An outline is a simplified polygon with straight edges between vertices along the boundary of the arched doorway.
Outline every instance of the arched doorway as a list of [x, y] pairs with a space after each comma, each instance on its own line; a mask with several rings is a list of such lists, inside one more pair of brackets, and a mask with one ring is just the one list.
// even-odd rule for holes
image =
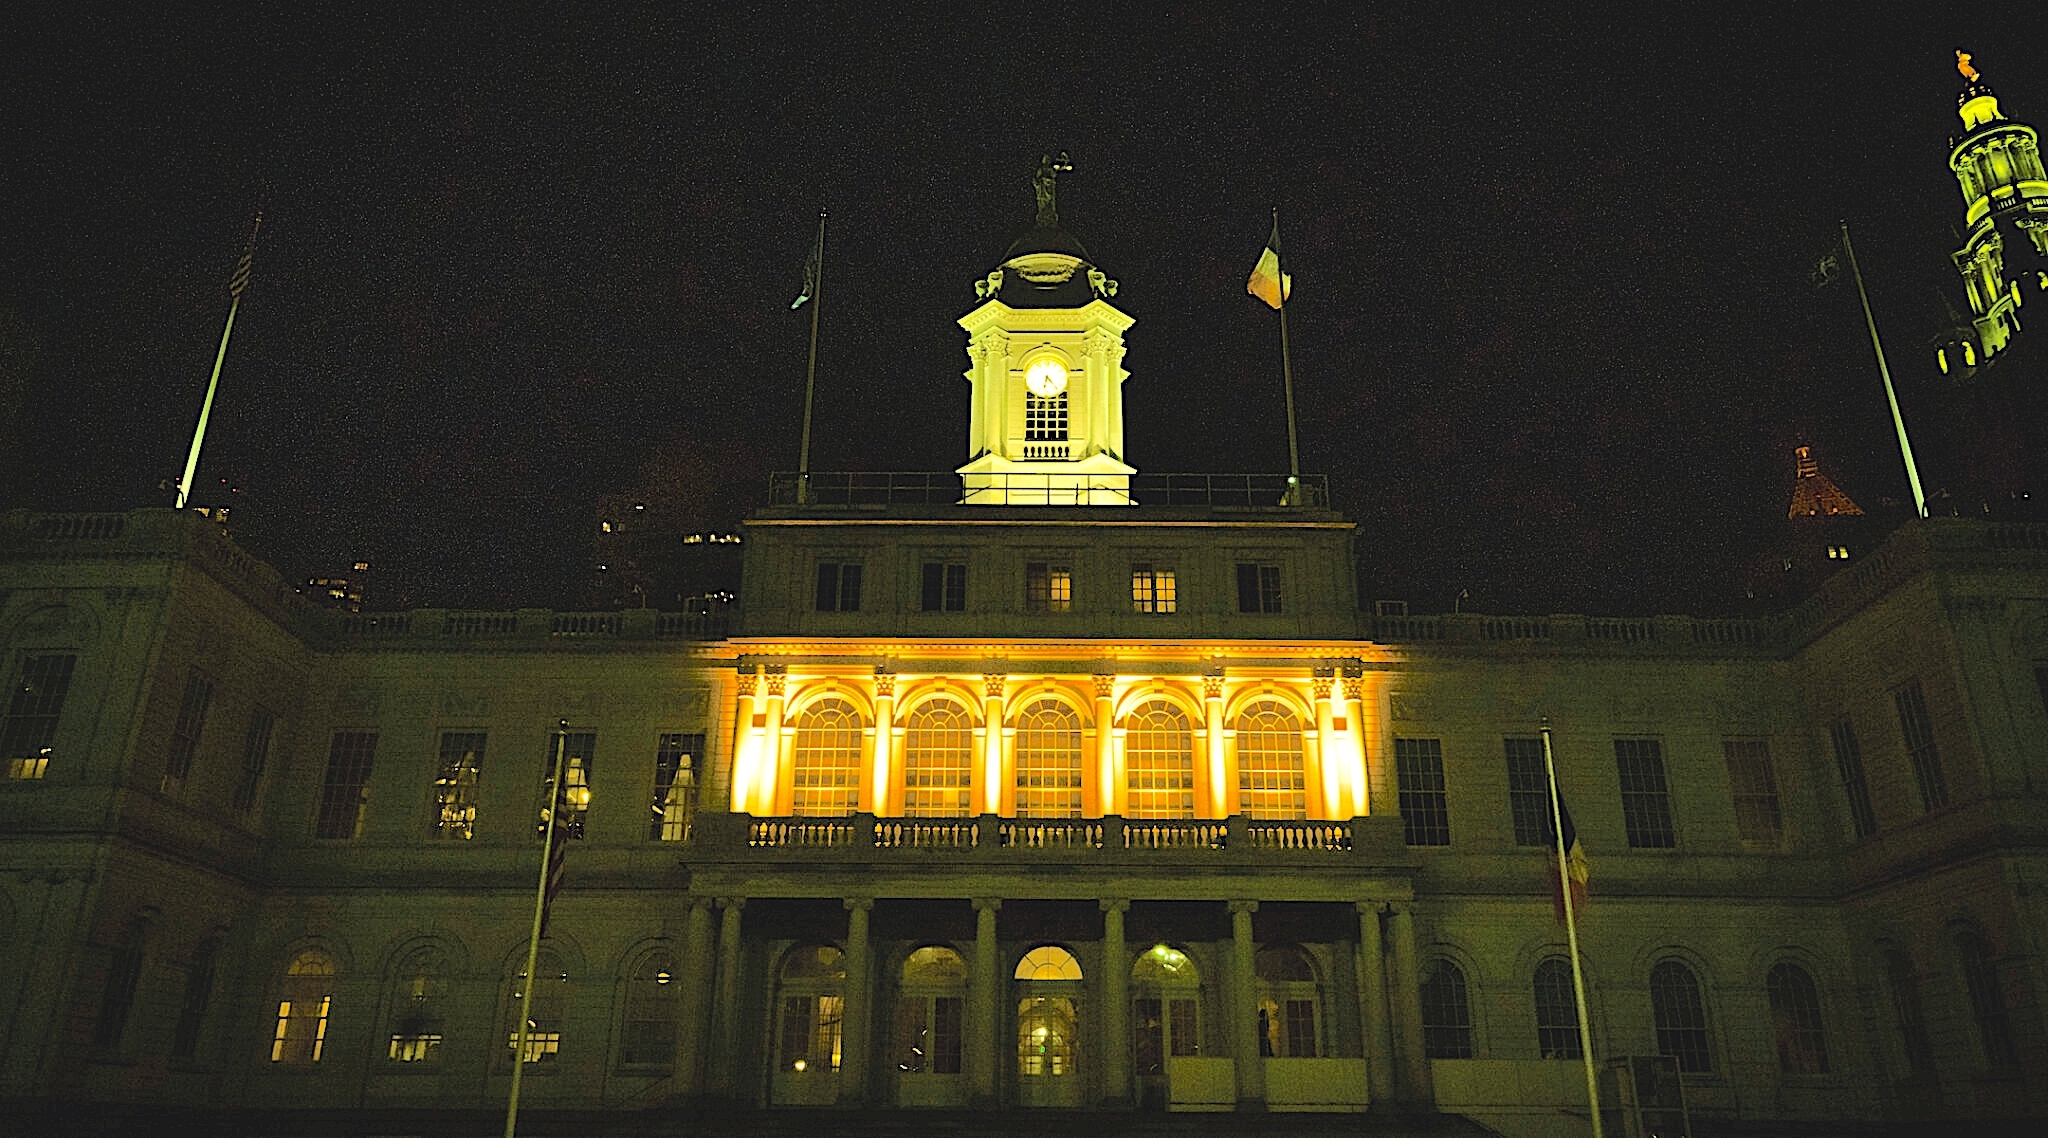
[[841, 950], [832, 946], [812, 945], [794, 947], [784, 957], [778, 976], [776, 1061], [771, 1081], [771, 1101], [777, 1105], [828, 1105], [837, 1101], [842, 1044], [843, 989], [845, 974]]
[[1079, 1008], [1083, 976], [1080, 964], [1069, 950], [1055, 945], [1042, 945], [1027, 952], [1020, 960], [1014, 974], [1018, 996], [1016, 1030], [1018, 1105], [1029, 1107], [1079, 1107], [1083, 1101], [1082, 1080], [1079, 1070]]
[[1165, 1109], [1169, 1100], [1169, 1067], [1171, 1059], [1197, 1057], [1200, 1053], [1200, 978], [1194, 962], [1183, 952], [1165, 944], [1158, 944], [1137, 956], [1132, 968], [1133, 1073], [1136, 1078], [1139, 1104], [1144, 1109]]
[[925, 946], [912, 951], [901, 968], [892, 1035], [892, 1052], [898, 1105], [924, 1107], [964, 1105], [968, 1099], [963, 1070], [963, 1021], [966, 969], [960, 954], [949, 947]]

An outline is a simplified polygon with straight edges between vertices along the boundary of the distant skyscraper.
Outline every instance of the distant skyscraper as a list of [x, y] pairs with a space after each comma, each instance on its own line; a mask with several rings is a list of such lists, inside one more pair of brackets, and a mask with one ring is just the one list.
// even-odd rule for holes
[[366, 560], [354, 560], [346, 568], [310, 576], [302, 592], [316, 603], [322, 606], [352, 613], [361, 613], [371, 573], [371, 563]]

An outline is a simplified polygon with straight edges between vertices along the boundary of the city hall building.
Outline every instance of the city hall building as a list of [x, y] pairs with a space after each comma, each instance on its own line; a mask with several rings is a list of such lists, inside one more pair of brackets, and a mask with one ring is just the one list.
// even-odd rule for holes
[[[1126, 408], [1123, 298], [1048, 210], [982, 282], [965, 317], [970, 395], [965, 464], [950, 474], [782, 478], [744, 529], [744, 589], [734, 613], [317, 610], [195, 511], [11, 515], [0, 568], [0, 665], [13, 685], [0, 724], [0, 1096], [25, 1118], [198, 1111], [225, 1133], [257, 1124], [394, 1134], [501, 1111], [517, 1063], [526, 1111], [685, 1129], [712, 1109], [1461, 1113], [1507, 1134], [1586, 1134], [1586, 1090], [1564, 927], [1557, 920], [1541, 725], [1552, 725], [1558, 777], [1592, 873], [1581, 938], [1595, 1057], [1665, 1057], [1697, 1130], [1732, 1120], [1863, 1120], [2048, 1115], [2048, 748], [2048, 527], [1939, 519], [1910, 522], [1775, 617], [1415, 615], [1357, 596], [1352, 527], [1313, 478], [1151, 475], [1123, 451]], [[524, 975], [548, 773], [560, 747], [579, 823], [532, 978]]]

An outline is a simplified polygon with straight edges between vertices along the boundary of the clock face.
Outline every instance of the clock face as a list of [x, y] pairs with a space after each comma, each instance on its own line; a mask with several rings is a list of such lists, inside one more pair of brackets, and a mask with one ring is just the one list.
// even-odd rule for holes
[[1025, 383], [1030, 392], [1043, 398], [1055, 397], [1067, 388], [1068, 371], [1059, 361], [1051, 359], [1041, 359], [1028, 366], [1025, 373]]

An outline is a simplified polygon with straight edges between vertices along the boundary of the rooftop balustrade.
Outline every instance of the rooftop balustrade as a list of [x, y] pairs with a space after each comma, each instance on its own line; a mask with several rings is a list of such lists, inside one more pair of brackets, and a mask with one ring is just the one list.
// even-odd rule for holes
[[1364, 817], [1344, 821], [1251, 819], [1141, 819], [1116, 817], [1057, 819], [1009, 818], [992, 815], [946, 818], [892, 818], [861, 814], [838, 817], [766, 817], [717, 813], [698, 815], [692, 828], [692, 853], [713, 860], [788, 860], [867, 861], [947, 855], [980, 860], [1081, 862], [1113, 860], [1190, 859], [1195, 862], [1275, 859], [1323, 864], [1369, 859], [1378, 862], [1406, 862], [1407, 857], [1398, 816]]
[[1105, 479], [1079, 474], [976, 474], [972, 488], [956, 472], [779, 472], [770, 476], [770, 507], [869, 508], [891, 506], [999, 505], [1034, 506], [1073, 504], [1077, 495], [1097, 503], [1108, 493], [1121, 504], [1217, 509], [1329, 508], [1328, 480], [1324, 475], [1230, 474], [1136, 474]]

